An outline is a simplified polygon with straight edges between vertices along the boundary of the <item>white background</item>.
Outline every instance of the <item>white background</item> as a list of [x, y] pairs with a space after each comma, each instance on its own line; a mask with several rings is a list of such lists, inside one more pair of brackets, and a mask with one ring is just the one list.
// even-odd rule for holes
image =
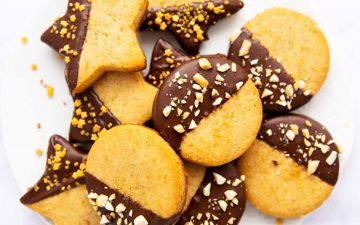
[[[360, 84], [360, 73], [357, 67], [360, 62], [360, 2], [355, 0], [320, 0], [310, 1], [312, 7], [322, 20], [322, 25], [325, 25], [327, 30], [330, 30], [337, 35], [337, 40], [342, 40], [339, 45], [343, 47], [338, 51], [346, 65], [344, 71], [351, 72], [345, 76], [351, 76], [354, 81], [350, 85]], [[358, 129], [356, 141], [350, 159], [345, 166], [335, 190], [333, 194], [327, 202], [318, 210], [306, 219], [305, 224], [360, 224], [360, 133]], [[22, 0], [18, 1], [0, 0], [1, 4], [0, 9], [0, 22], [1, 26], [0, 35], [0, 76], [7, 75], [2, 73], [7, 57], [11, 51], [11, 47], [15, 44], [21, 44], [20, 40], [22, 35], [27, 35], [19, 33], [23, 28], [26, 22], [32, 15], [31, 9], [38, 7], [45, 1], [64, 1], [62, 0], [34, 0], [30, 1]], [[13, 178], [7, 162], [5, 153], [2, 146], [0, 133], [0, 191], [1, 195], [0, 206], [1, 224], [22, 225], [41, 225], [42, 223], [36, 215], [19, 203], [20, 191]], [[353, 103], [357, 105], [357, 112], [360, 113], [360, 99]], [[20, 115], [27, 112], [13, 112]], [[360, 118], [357, 123], [360, 127]], [[356, 93], [355, 97], [360, 96]]]

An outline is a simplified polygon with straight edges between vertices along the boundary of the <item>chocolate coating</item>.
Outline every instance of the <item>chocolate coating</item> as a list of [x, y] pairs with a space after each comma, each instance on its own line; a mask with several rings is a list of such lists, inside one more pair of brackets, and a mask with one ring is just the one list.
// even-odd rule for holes
[[[102, 215], [102, 219], [105, 216], [109, 222], [103, 224], [109, 225], [126, 224], [130, 224], [131, 221], [133, 225], [135, 219], [141, 216], [145, 218], [149, 225], [170, 225], [174, 223], [180, 215], [176, 215], [170, 218], [165, 219], [146, 209], [136, 202], [133, 201], [128, 197], [111, 188], [94, 176], [86, 172], [86, 186], [89, 194], [89, 198], [90, 202], [93, 206], [97, 207], [97, 211]], [[102, 206], [98, 206], [96, 203], [97, 198], [91, 198], [91, 194], [96, 194], [97, 196], [104, 195], [110, 198], [108, 201], [113, 206], [114, 210], [110, 210]], [[119, 204], [124, 205], [123, 210], [116, 212]], [[113, 214], [114, 216], [109, 215]]]
[[19, 200], [24, 204], [32, 204], [53, 196], [85, 183], [84, 171], [85, 167], [86, 154], [82, 150], [74, 148], [71, 144], [62, 137], [58, 135], [55, 135], [50, 138], [48, 147], [46, 168], [43, 175], [34, 187], [33, 187]]
[[179, 66], [185, 62], [192, 59], [180, 50], [176, 48], [167, 41], [165, 39], [159, 38], [156, 43], [153, 50], [152, 55], [150, 68], [149, 73], [145, 76], [145, 80], [152, 85], [156, 87], [160, 87], [165, 79], [170, 73], [173, 69]]
[[[270, 56], [267, 48], [261, 44], [259, 40], [253, 38], [251, 32], [245, 28], [242, 28], [239, 36], [231, 43], [228, 55], [228, 58], [243, 66], [244, 69], [249, 76], [254, 82], [258, 89], [262, 100], [264, 110], [268, 112], [287, 112], [295, 109], [305, 104], [310, 100], [312, 96], [308, 90], [307, 92], [304, 88], [300, 88], [302, 84], [295, 82], [291, 75], [287, 73], [284, 67], [277, 60]], [[251, 43], [250, 47], [247, 51], [245, 45]], [[243, 44], [245, 40], [247, 43]], [[240, 53], [241, 48], [243, 51]]]
[[91, 6], [91, 1], [87, 0], [69, 0], [67, 11], [65, 15], [55, 21], [52, 26], [45, 31], [42, 35], [41, 40], [57, 51], [65, 57], [66, 66], [65, 73], [66, 80], [71, 91], [76, 87], [77, 83], [79, 68], [79, 63], [83, 45], [86, 37], [88, 22], [90, 14]]
[[71, 123], [69, 136], [70, 142], [75, 143], [81, 143], [81, 145], [91, 145], [97, 138], [99, 133], [104, 129], [109, 129], [112, 127], [120, 124], [120, 122], [110, 111], [102, 102], [92, 88], [82, 93], [75, 95], [74, 100], [74, 109], [73, 118]]
[[[178, 225], [185, 225], [189, 222], [194, 225], [211, 224], [227, 225], [230, 224], [236, 225], [240, 220], [244, 212], [246, 203], [245, 194], [245, 189], [243, 181], [240, 176], [236, 167], [232, 162], [219, 167], [207, 168], [205, 176], [198, 190], [194, 196], [187, 210], [183, 214], [177, 224]], [[227, 180], [224, 184], [218, 185], [213, 173], [220, 175]], [[225, 211], [220, 207], [219, 202], [221, 200], [226, 202], [226, 209]], [[224, 193], [231, 193], [229, 196], [234, 193], [235, 196], [230, 200]], [[205, 196], [206, 192], [206, 188], [210, 183], [210, 191], [208, 196]]]
[[[306, 116], [293, 114], [292, 114], [278, 116], [265, 118], [259, 133], [258, 138], [277, 150], [282, 152], [299, 164], [307, 168], [310, 160], [314, 161], [318, 160], [319, 164], [313, 175], [318, 177], [325, 182], [331, 185], [335, 185], [338, 179], [339, 167], [339, 161], [337, 155], [339, 151], [337, 146], [334, 142], [332, 137], [328, 130], [322, 125], [316, 121]], [[330, 155], [336, 153], [336, 159], [331, 165], [327, 161]], [[292, 137], [292, 133], [294, 133], [295, 137]]]
[[[195, 128], [193, 125], [198, 125], [202, 119], [206, 117], [223, 104], [233, 95], [237, 93], [240, 88], [247, 80], [246, 74], [239, 65], [229, 60], [224, 55], [213, 55], [211, 56], [205, 56], [198, 59], [190, 60], [172, 71], [170, 75], [166, 78], [163, 85], [161, 86], [154, 102], [153, 115], [153, 122], [155, 128], [166, 141], [168, 141], [172, 148], [179, 152], [182, 138], [184, 134]], [[194, 79], [196, 74], [201, 74], [201, 76], [207, 80], [208, 84], [205, 88], [200, 86]], [[212, 68], [208, 70], [201, 69], [199, 65], [199, 60], [206, 58], [210, 63]], [[220, 72], [218, 66], [229, 66], [225, 72]], [[171, 111], [167, 118], [164, 114], [164, 110], [171, 107]], [[175, 131], [180, 125], [184, 132]], [[211, 94], [216, 91], [216, 95]]]
[[143, 29], [162, 30], [168, 30], [174, 34], [183, 48], [192, 55], [198, 54], [200, 45], [204, 40], [208, 40], [207, 31], [211, 25], [222, 19], [238, 12], [244, 5], [241, 0], [207, 0], [203, 2], [196, 2], [173, 5], [161, 7], [157, 7], [149, 9], [142, 26]]

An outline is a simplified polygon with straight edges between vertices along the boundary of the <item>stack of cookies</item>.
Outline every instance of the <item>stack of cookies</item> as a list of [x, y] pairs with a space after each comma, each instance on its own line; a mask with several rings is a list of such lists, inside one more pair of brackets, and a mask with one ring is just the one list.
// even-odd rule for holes
[[[65, 77], [74, 100], [74, 111], [68, 139], [55, 134], [50, 138], [45, 171], [37, 183], [21, 198], [21, 202], [49, 219], [56, 225], [83, 225], [92, 224], [125, 225], [237, 225], [241, 219], [247, 200], [262, 213], [279, 218], [294, 218], [303, 216], [319, 207], [330, 195], [337, 181], [339, 170], [339, 149], [328, 130], [318, 122], [306, 116], [289, 112], [306, 104], [319, 90], [327, 76], [329, 65], [329, 49], [325, 37], [312, 19], [300, 13], [284, 8], [273, 8], [261, 13], [231, 34], [228, 54], [198, 55], [201, 43], [207, 39], [207, 30], [219, 20], [237, 13], [245, 5], [239, 0], [131, 0], [69, 0], [66, 15], [59, 17], [40, 39], [63, 55], [66, 64]], [[146, 66], [146, 60], [137, 37], [139, 31], [144, 29], [168, 31], [175, 35], [183, 50], [160, 38], [154, 46], [149, 73], [144, 76], [142, 71]]]

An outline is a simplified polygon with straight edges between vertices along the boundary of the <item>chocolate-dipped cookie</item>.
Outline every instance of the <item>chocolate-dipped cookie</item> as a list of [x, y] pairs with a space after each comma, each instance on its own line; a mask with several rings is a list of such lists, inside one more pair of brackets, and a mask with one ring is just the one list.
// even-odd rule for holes
[[247, 199], [257, 208], [261, 211], [269, 215], [281, 218], [287, 218], [303, 216], [319, 207], [330, 195], [337, 181], [339, 171], [338, 148], [328, 130], [322, 125], [309, 117], [293, 114], [265, 118], [257, 139], [249, 150], [240, 158], [238, 166], [240, 170], [246, 177], [246, 188]]
[[74, 100], [74, 112], [70, 130], [70, 141], [74, 143], [86, 143], [90, 144], [98, 138], [100, 132], [104, 129], [108, 129], [120, 124], [137, 124], [142, 125], [151, 119], [153, 102], [157, 91], [157, 89], [145, 81], [142, 72], [125, 73], [109, 72], [90, 89], [82, 93], [75, 95]]
[[93, 145], [89, 154], [87, 161], [86, 184], [90, 203], [101, 215], [101, 224], [168, 225], [174, 223], [178, 218], [185, 204], [186, 192], [186, 177], [183, 165], [180, 159], [166, 142], [154, 131], [148, 128], [142, 126], [132, 125], [120, 125], [104, 132]]
[[153, 49], [150, 68], [149, 73], [145, 76], [145, 80], [156, 87], [160, 87], [165, 79], [170, 73], [173, 69], [179, 66], [185, 62], [191, 59], [188, 55], [175, 47], [167, 41], [161, 38], [159, 38], [156, 43]]
[[187, 224], [195, 225], [210, 224], [233, 225], [238, 224], [241, 218], [245, 208], [245, 189], [243, 183], [245, 177], [239, 175], [236, 167], [233, 163], [229, 163], [220, 167], [208, 168], [207, 167], [205, 176], [201, 184], [186, 210], [182, 215], [180, 219], [177, 223], [177, 225], [189, 225]]
[[163, 31], [167, 30], [173, 33], [183, 48], [192, 55], [198, 54], [200, 45], [204, 41], [208, 39], [207, 32], [210, 26], [217, 23], [219, 20], [232, 15], [239, 11], [244, 5], [241, 0], [169, 0], [166, 1], [162, 0], [149, 0], [148, 12], [142, 25], [143, 29], [150, 29]]
[[160, 134], [178, 153], [185, 160], [205, 166], [216, 166], [224, 164], [237, 158], [247, 150], [255, 139], [261, 124], [262, 116], [262, 107], [258, 92], [252, 81], [248, 80], [247, 76], [240, 66], [228, 59], [222, 55], [202, 56], [201, 58], [188, 61], [173, 70], [160, 88], [154, 103], [153, 114], [153, 123], [155, 128]]
[[71, 224], [78, 225], [82, 225], [86, 224], [93, 225], [99, 224], [100, 219], [88, 203], [85, 185], [85, 179], [84, 175], [86, 154], [82, 151], [73, 147], [70, 143], [60, 136], [55, 135], [50, 138], [47, 155], [46, 168], [44, 173], [35, 186], [30, 189], [21, 199], [22, 203], [33, 210], [48, 218], [57, 225], [66, 225]]
[[136, 0], [128, 1], [110, 0], [106, 1], [98, 0], [69, 0], [67, 11], [63, 17], [57, 18], [51, 27], [42, 34], [41, 40], [63, 55], [66, 64], [65, 77], [72, 93], [78, 93], [84, 91], [94, 84], [105, 72], [110, 71], [128, 72], [131, 71], [139, 71], [145, 68], [146, 64], [146, 60], [138, 41], [136, 32], [140, 25], [146, 10], [147, 4], [147, 0]]
[[313, 95], [317, 93], [325, 80], [329, 69], [329, 49], [326, 39], [315, 23], [309, 17], [294, 11], [283, 8], [274, 8], [265, 11], [246, 23], [244, 28], [234, 33], [230, 39], [231, 43], [228, 55], [228, 57], [242, 66], [259, 90], [265, 111], [270, 112], [287, 112], [295, 109], [307, 103]]

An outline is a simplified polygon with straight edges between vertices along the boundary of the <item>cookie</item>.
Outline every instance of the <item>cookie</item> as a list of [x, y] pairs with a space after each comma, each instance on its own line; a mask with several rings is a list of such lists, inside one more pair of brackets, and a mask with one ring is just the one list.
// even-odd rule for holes
[[165, 31], [166, 30], [173, 33], [183, 48], [192, 55], [198, 54], [200, 45], [204, 41], [208, 39], [207, 32], [210, 26], [217, 23], [221, 19], [228, 17], [242, 9], [244, 5], [241, 0], [173, 0], [169, 1], [159, 0], [149, 0], [148, 12], [142, 25], [143, 29], [148, 29]]
[[78, 225], [82, 225], [86, 224], [93, 225], [99, 224], [100, 219], [88, 203], [85, 185], [85, 179], [84, 175], [86, 154], [80, 150], [75, 148], [61, 136], [55, 135], [50, 138], [47, 156], [47, 162], [45, 172], [34, 187], [33, 187], [21, 198], [21, 202], [28, 207], [53, 221], [57, 225], [66, 225], [71, 224]]
[[69, 0], [67, 11], [63, 17], [56, 19], [52, 26], [42, 34], [41, 40], [63, 55], [66, 65], [66, 69], [65, 74], [68, 85], [72, 93], [79, 93], [85, 90], [91, 86], [107, 71], [117, 71], [122, 72], [139, 71], [145, 68], [146, 64], [146, 60], [138, 41], [136, 31], [138, 30], [147, 7], [147, 0], [136, 0], [130, 1], [114, 0], [107, 1], [97, 0]]
[[164, 39], [159, 38], [156, 43], [153, 49], [150, 68], [149, 73], [145, 76], [145, 80], [149, 83], [156, 87], [160, 87], [162, 85], [163, 81], [170, 73], [173, 69], [179, 66], [192, 58], [188, 55], [175, 47], [170, 43]]
[[132, 125], [120, 125], [104, 132], [94, 144], [89, 154], [87, 162], [86, 183], [89, 199], [94, 208], [102, 215], [101, 220], [101, 224], [130, 224], [139, 225], [146, 224], [153, 225], [157, 224], [162, 225], [166, 225], [171, 224], [176, 221], [185, 204], [186, 192], [186, 177], [183, 165], [180, 159], [166, 142], [154, 131], [148, 128], [142, 126]]
[[314, 21], [302, 14], [285, 8], [274, 8], [265, 11], [246, 23], [244, 28], [234, 33], [230, 38], [231, 44], [228, 57], [243, 66], [245, 70], [258, 88], [263, 102], [264, 110], [268, 112], [287, 112], [295, 109], [307, 103], [319, 90], [326, 78], [329, 68], [329, 60], [330, 56], [329, 49], [326, 39], [323, 34]]
[[201, 184], [196, 193], [193, 197], [190, 204], [177, 223], [177, 225], [191, 225], [214, 224], [229, 225], [238, 224], [244, 211], [246, 202], [245, 195], [245, 189], [243, 184], [244, 176], [240, 176], [235, 165], [233, 163], [229, 163], [220, 167], [208, 168], [207, 167], [205, 176]]
[[187, 209], [192, 199], [196, 193], [200, 186], [204, 178], [206, 170], [206, 168], [195, 164], [184, 162], [184, 167], [186, 172], [187, 180], [187, 194], [184, 209], [183, 207], [183, 212]]
[[261, 211], [269, 215], [280, 218], [290, 218], [303, 216], [319, 207], [330, 195], [337, 181], [339, 171], [338, 148], [328, 130], [322, 125], [309, 117], [293, 114], [265, 118], [257, 139], [249, 150], [240, 158], [238, 166], [240, 170], [247, 177], [245, 182], [247, 198], [253, 205]]
[[240, 66], [221, 55], [213, 55], [191, 60], [174, 69], [161, 86], [154, 102], [153, 115], [153, 121], [154, 127], [160, 134], [177, 152], [181, 157], [187, 161], [205, 166], [219, 166], [236, 159], [247, 150], [255, 139], [261, 124], [262, 116], [262, 110], [261, 101], [257, 89]]
[[70, 130], [70, 141], [74, 143], [91, 143], [97, 139], [98, 135], [104, 128], [108, 129], [120, 124], [137, 124], [142, 125], [151, 119], [153, 102], [157, 91], [157, 89], [145, 81], [142, 72], [125, 73], [109, 72], [90, 89], [82, 93], [75, 95], [74, 100], [74, 112]]

